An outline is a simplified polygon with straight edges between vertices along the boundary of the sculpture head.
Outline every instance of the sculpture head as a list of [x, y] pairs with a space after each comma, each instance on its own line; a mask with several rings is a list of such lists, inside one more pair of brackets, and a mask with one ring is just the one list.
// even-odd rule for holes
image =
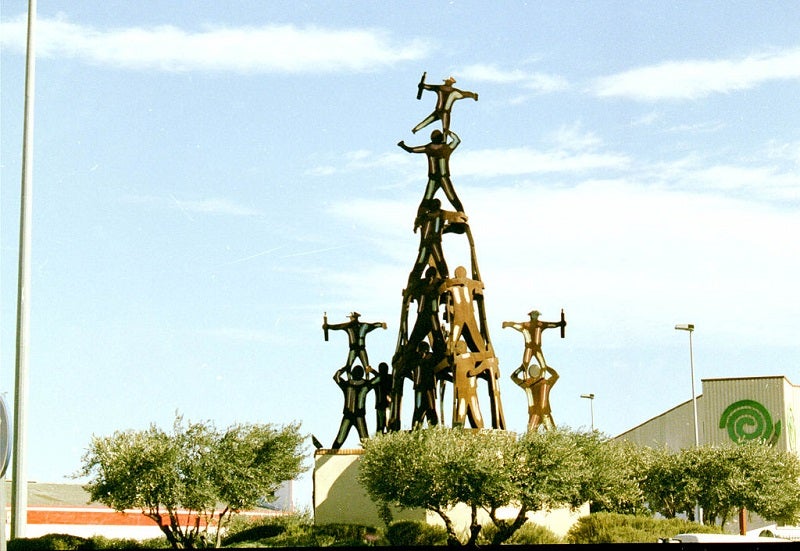
[[351, 370], [351, 378], [354, 380], [359, 380], [363, 379], [364, 375], [364, 369], [359, 365], [355, 365]]
[[457, 81], [451, 76], [450, 76], [445, 79], [444, 80], [445, 85], [451, 85], [455, 83]]
[[349, 318], [353, 321], [357, 321], [360, 315], [358, 312], [357, 312], [354, 311], [349, 314]]
[[529, 377], [536, 379], [540, 378], [542, 375], [542, 370], [538, 364], [531, 364], [528, 369], [528, 373]]
[[532, 310], [534, 311], [529, 312], [529, 317], [530, 315], [531, 320], [537, 320], [540, 314], [540, 312], [536, 310]]
[[431, 266], [429, 267], [428, 267], [425, 273], [425, 279], [429, 279], [428, 280], [436, 278], [438, 274], [438, 273], [435, 267]]
[[458, 266], [455, 270], [455, 277], [458, 278], [466, 278], [467, 274], [465, 267], [461, 266]]
[[385, 362], [380, 362], [378, 366], [378, 371], [380, 375], [387, 375], [388, 373], [388, 364]]
[[431, 142], [435, 144], [440, 144], [444, 142], [444, 134], [439, 130], [437, 129], [432, 131], [431, 136]]

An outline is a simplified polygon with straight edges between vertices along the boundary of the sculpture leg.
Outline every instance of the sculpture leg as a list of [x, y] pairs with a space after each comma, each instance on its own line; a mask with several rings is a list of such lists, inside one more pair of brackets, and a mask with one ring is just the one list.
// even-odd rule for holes
[[332, 446], [332, 449], [340, 449], [346, 439], [350, 429], [352, 425], [351, 420], [347, 417], [343, 417], [340, 426], [337, 436]]

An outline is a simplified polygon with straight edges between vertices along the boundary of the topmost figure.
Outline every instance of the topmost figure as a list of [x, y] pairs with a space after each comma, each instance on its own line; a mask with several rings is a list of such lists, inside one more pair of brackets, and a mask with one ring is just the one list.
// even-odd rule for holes
[[465, 98], [471, 98], [478, 101], [478, 94], [473, 92], [460, 90], [452, 86], [456, 81], [452, 76], [444, 79], [444, 84], [440, 85], [425, 84], [426, 73], [423, 74], [418, 87], [417, 99], [421, 99], [423, 89], [437, 92], [437, 100], [435, 108], [431, 114], [412, 129], [412, 132], [415, 133], [436, 120], [442, 120], [442, 130], [444, 135], [447, 136], [449, 132], [450, 122], [450, 113], [453, 103], [457, 100]]

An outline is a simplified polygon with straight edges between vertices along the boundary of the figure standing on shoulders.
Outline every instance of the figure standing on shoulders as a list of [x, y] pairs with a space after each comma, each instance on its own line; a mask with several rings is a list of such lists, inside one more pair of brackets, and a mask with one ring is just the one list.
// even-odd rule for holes
[[[397, 145], [409, 153], [426, 153], [428, 161], [428, 173], [429, 179], [424, 196], [422, 201], [433, 199], [437, 190], [441, 188], [450, 202], [457, 211], [463, 213], [465, 209], [456, 194], [450, 179], [449, 159], [451, 154], [459, 144], [460, 140], [454, 132], [448, 131], [446, 135], [439, 130], [434, 130], [431, 134], [431, 140], [428, 144], [412, 147], [406, 145], [404, 141], [400, 141]], [[446, 142], [446, 136], [452, 137], [450, 142]]]
[[387, 324], [384, 322], [364, 323], [359, 321], [360, 314], [354, 311], [349, 315], [350, 321], [338, 324], [331, 325], [327, 323], [327, 315], [322, 327], [325, 333], [326, 341], [329, 330], [343, 330], [347, 333], [349, 341], [349, 352], [344, 369], [349, 370], [357, 356], [365, 368], [370, 367], [365, 344], [366, 335], [373, 330], [380, 327], [387, 330]]
[[529, 313], [530, 320], [526, 322], [514, 322], [506, 321], [502, 323], [502, 328], [510, 327], [522, 333], [525, 343], [525, 347], [521, 367], [527, 368], [532, 358], [535, 357], [541, 369], [545, 369], [546, 365], [542, 350], [542, 334], [545, 329], [559, 327], [563, 328], [566, 327], [566, 322], [563, 318], [563, 310], [562, 313], [562, 320], [558, 322], [546, 322], [539, 320], [540, 312], [534, 310]]
[[451, 76], [445, 79], [443, 85], [433, 85], [424, 83], [425, 73], [418, 86], [418, 99], [420, 99], [423, 90], [434, 91], [437, 95], [437, 101], [433, 112], [411, 130], [413, 134], [437, 120], [441, 120], [443, 132], [447, 134], [450, 127], [450, 116], [452, 107], [456, 100], [467, 98], [471, 98], [478, 101], [478, 94], [468, 91], [461, 90], [452, 86], [457, 81]]

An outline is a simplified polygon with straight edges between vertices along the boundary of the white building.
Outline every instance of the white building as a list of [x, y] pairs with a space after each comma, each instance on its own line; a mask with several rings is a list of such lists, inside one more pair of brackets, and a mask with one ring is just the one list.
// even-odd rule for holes
[[[696, 397], [699, 445], [718, 445], [764, 437], [780, 449], [800, 454], [800, 386], [792, 384], [786, 376], [765, 376], [767, 377], [702, 379], [702, 394]], [[694, 446], [695, 442], [693, 403], [691, 399], [617, 436], [644, 446], [666, 446], [670, 449], [677, 450]]]

